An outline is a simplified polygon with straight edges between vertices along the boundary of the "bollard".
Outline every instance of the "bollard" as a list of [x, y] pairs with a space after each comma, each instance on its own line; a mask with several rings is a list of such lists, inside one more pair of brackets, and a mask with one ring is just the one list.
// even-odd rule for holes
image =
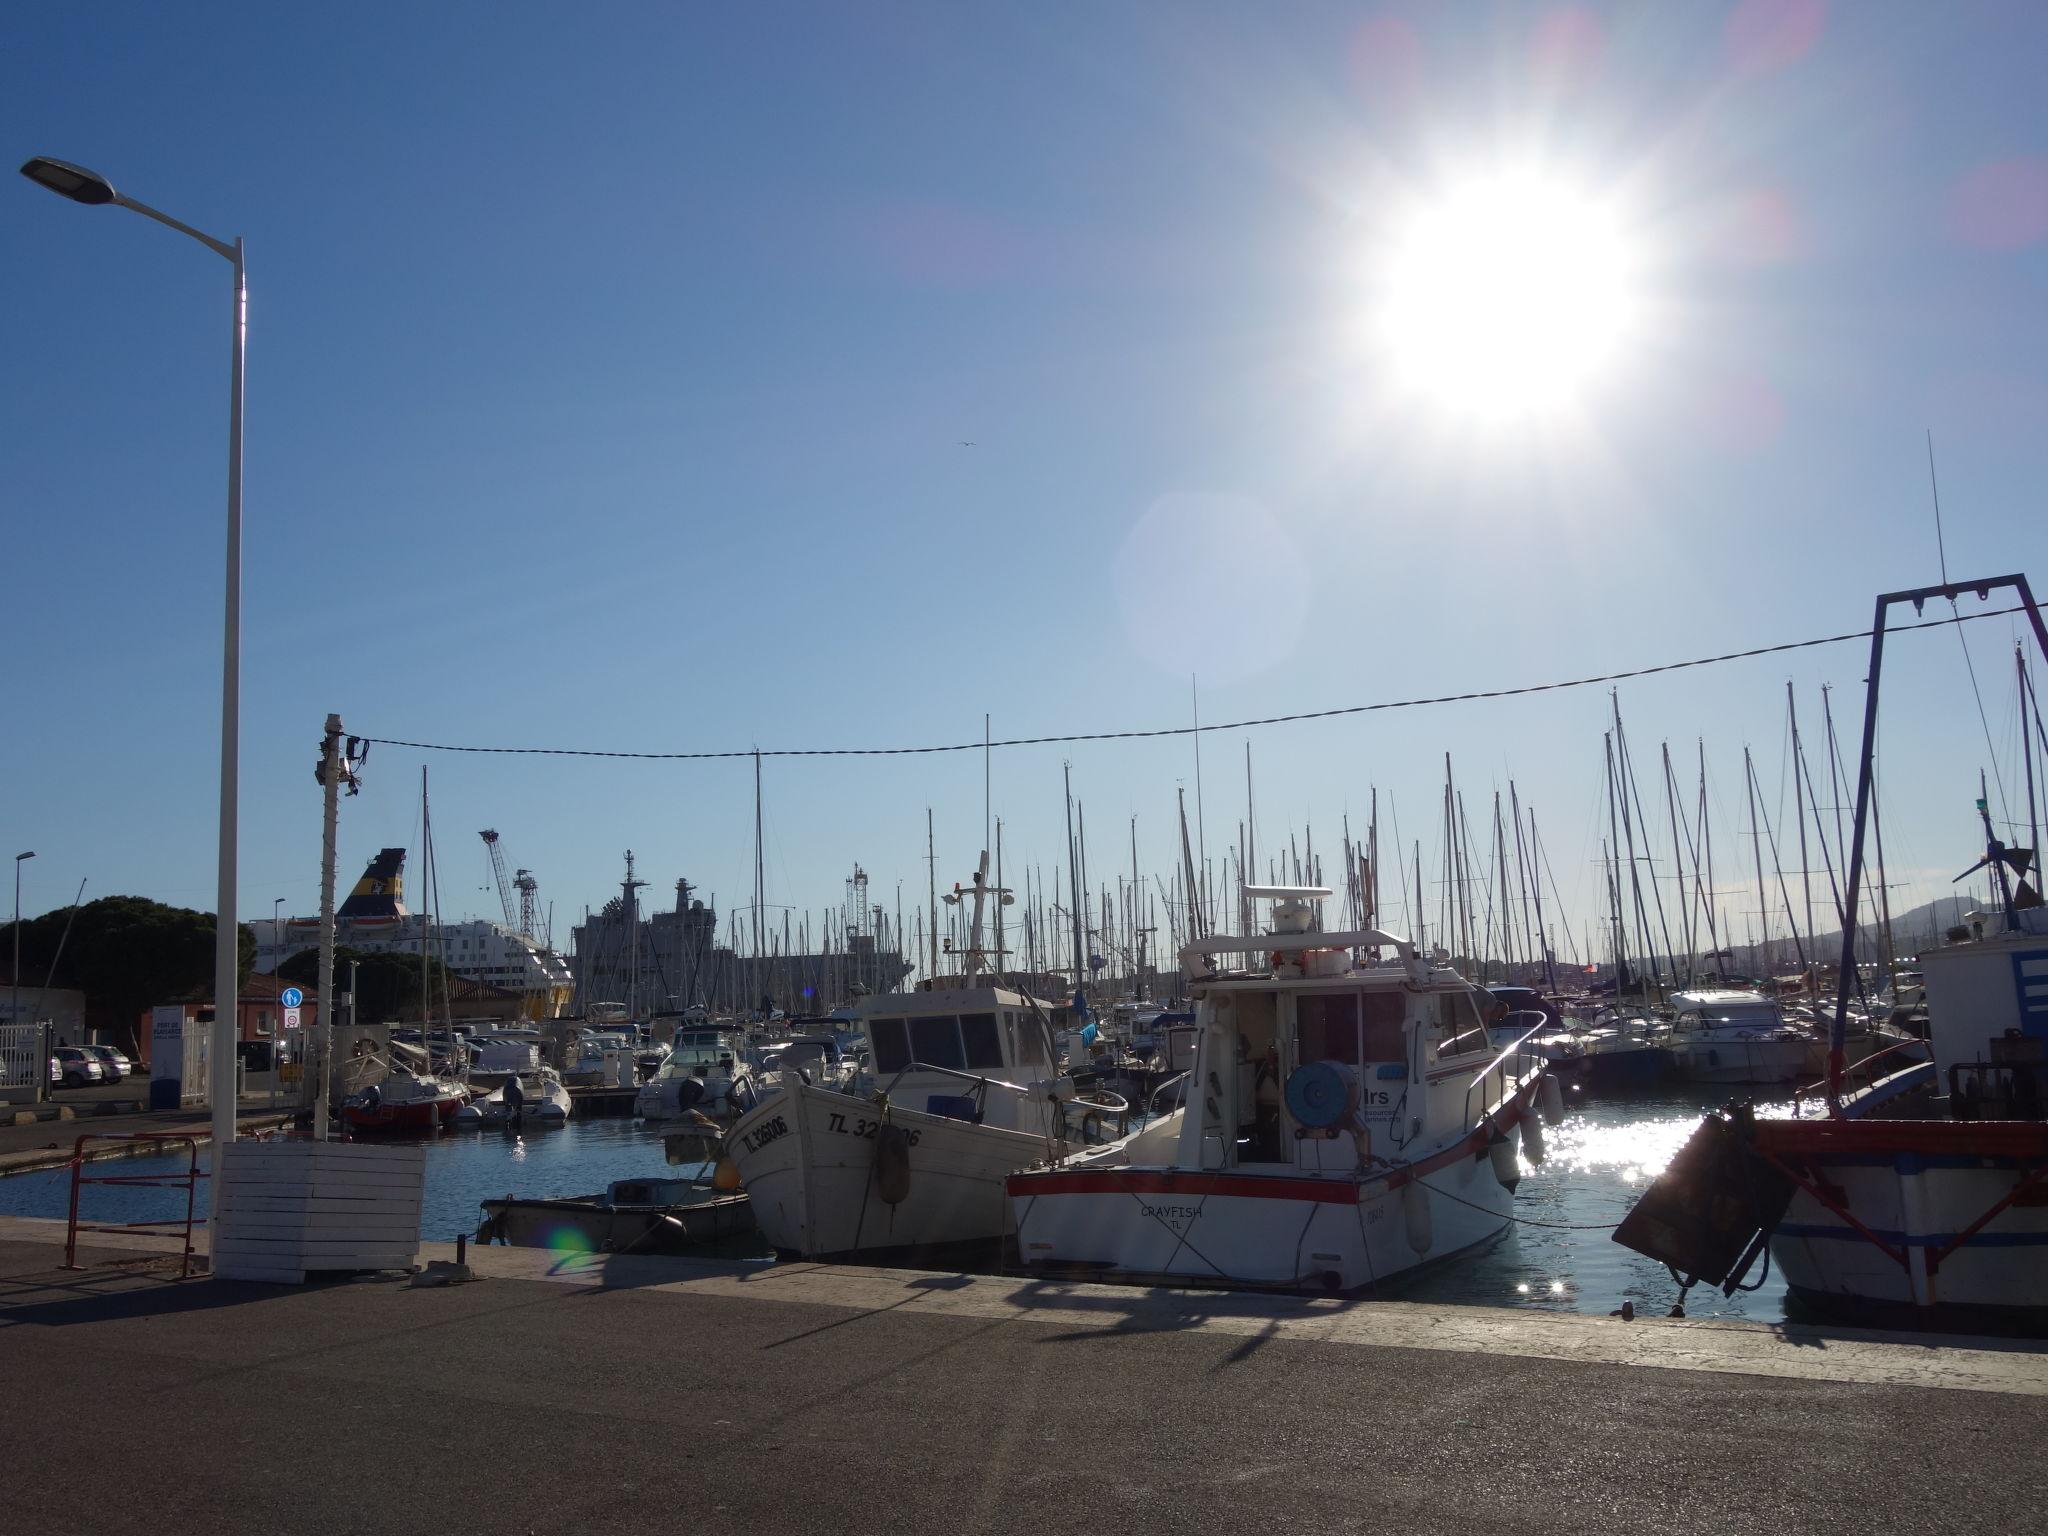
[[456, 1265], [463, 1265], [466, 1261], [466, 1251], [467, 1233], [459, 1233], [456, 1240]]

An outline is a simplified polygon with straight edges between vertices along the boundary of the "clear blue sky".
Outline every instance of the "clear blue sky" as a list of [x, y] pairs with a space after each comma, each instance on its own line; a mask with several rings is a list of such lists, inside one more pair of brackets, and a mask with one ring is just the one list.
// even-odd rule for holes
[[[916, 743], [1038, 733], [1184, 723], [1193, 672], [1212, 721], [1566, 677], [1863, 627], [1874, 592], [1936, 578], [1923, 431], [1935, 431], [1952, 572], [2048, 571], [2048, 118], [2039, 89], [2048, 13], [2036, 4], [1748, 4], [1170, 6], [14, 6], [0, 22], [0, 140], [97, 167], [126, 192], [250, 247], [251, 297], [242, 917], [315, 910], [319, 803], [309, 770], [326, 710], [368, 734], [467, 743], [659, 750]], [[28, 849], [27, 911], [116, 890], [211, 906], [228, 298], [225, 264], [132, 214], [74, 208], [11, 176], [0, 190], [0, 391], [8, 652], [0, 837]], [[1648, 325], [1586, 410], [1537, 432], [1480, 426], [1394, 398], [1360, 308], [1402, 202], [1499, 156], [1532, 154], [1627, 204]], [[558, 927], [606, 894], [630, 845], [659, 896], [682, 873], [734, 906], [751, 880], [751, 767], [436, 756], [434, 804], [449, 908], [491, 912], [480, 826], [538, 874]], [[1590, 911], [1596, 887], [1603, 689], [1255, 731], [1262, 840], [1311, 820], [1323, 845], [1377, 784], [1431, 860], [1443, 753], [1454, 754], [1472, 811], [1511, 774], [1541, 816], [1560, 882]], [[936, 809], [942, 884], [967, 875], [982, 837], [977, 755], [768, 764], [769, 900], [822, 908], [858, 859], [884, 902], [922, 891], [925, 807]], [[1851, 645], [1624, 686], [1638, 756], [1707, 739], [1723, 865], [1739, 859], [1744, 742], [1783, 816], [1783, 681], [1815, 717], [1824, 680], [1853, 734], [1864, 653]], [[1987, 750], [1951, 634], [1900, 642], [1885, 767], [1894, 878], [1940, 881], [1975, 857], [1968, 805]], [[1175, 786], [1194, 781], [1187, 739], [999, 753], [993, 787], [1013, 858], [1062, 859], [1061, 761], [1070, 759], [1097, 849], [1138, 825], [1147, 869], [1169, 866]], [[343, 881], [380, 845], [412, 842], [421, 753], [384, 748], [343, 816]], [[1971, 628], [1994, 737], [2011, 773], [2011, 620]], [[1236, 835], [1244, 738], [1204, 746], [1210, 850]]]

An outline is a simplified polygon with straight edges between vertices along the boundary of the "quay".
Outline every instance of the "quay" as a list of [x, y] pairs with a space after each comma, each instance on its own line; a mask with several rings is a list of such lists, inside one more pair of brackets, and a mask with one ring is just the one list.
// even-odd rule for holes
[[[145, 1133], [172, 1133], [194, 1136], [203, 1148], [211, 1142], [210, 1114], [205, 1109], [152, 1112], [125, 1102], [104, 1101], [90, 1106], [59, 1105], [54, 1113], [17, 1112], [11, 1120], [0, 1118], [0, 1177], [69, 1165], [80, 1134], [129, 1136]], [[238, 1134], [246, 1136], [271, 1131], [293, 1123], [293, 1112], [255, 1108], [246, 1102], [237, 1115]], [[111, 1141], [87, 1144], [85, 1158], [92, 1161], [158, 1153], [163, 1148], [144, 1142]]]
[[557, 1255], [535, 1249], [470, 1249], [477, 1283], [417, 1289], [396, 1276], [287, 1288], [173, 1277], [156, 1239], [97, 1236], [74, 1273], [61, 1270], [62, 1222], [0, 1219], [0, 1432], [21, 1466], [56, 1470], [96, 1446], [91, 1478], [21, 1478], [9, 1495], [10, 1523], [41, 1532], [277, 1531], [442, 1533], [453, 1523], [514, 1532], [844, 1530], [1041, 1533], [1051, 1525], [1201, 1532], [1237, 1527], [1468, 1532], [1512, 1519], [1560, 1532], [1802, 1532], [1856, 1528], [1865, 1533], [2025, 1530], [2048, 1495], [2048, 1471], [2031, 1451], [2048, 1437], [2048, 1355], [2028, 1344], [1748, 1324], [1595, 1318], [1430, 1304], [1154, 1290], [882, 1269]]

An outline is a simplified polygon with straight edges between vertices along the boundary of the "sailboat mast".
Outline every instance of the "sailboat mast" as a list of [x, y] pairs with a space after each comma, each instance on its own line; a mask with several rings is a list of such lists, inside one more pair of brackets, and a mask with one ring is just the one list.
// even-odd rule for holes
[[927, 976], [927, 988], [935, 986], [938, 973], [938, 950], [937, 905], [935, 877], [935, 846], [933, 832], [932, 810], [928, 807], [927, 815], [928, 831], [928, 926], [929, 958]]
[[[1804, 763], [1796, 711], [1796, 696], [1790, 679], [1785, 682], [1794, 770], [1795, 812], [1799, 820], [1799, 843], [1805, 927], [1807, 934], [1814, 933], [1810, 862], [1805, 822]], [[1817, 988], [1817, 978], [1809, 977], [1807, 983]]]

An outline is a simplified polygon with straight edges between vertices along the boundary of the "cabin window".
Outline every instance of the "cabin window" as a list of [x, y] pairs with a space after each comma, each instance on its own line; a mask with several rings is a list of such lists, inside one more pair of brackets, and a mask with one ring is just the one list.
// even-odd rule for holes
[[1438, 1025], [1444, 1038], [1439, 1052], [1440, 1057], [1486, 1051], [1490, 1043], [1469, 991], [1441, 992], [1436, 995]]
[[1044, 1042], [1044, 1032], [1035, 1016], [1019, 1014], [1009, 1014], [1014, 1027], [1016, 1043], [1015, 1060], [1020, 1064], [1044, 1064], [1047, 1060]]
[[1322, 1060], [1356, 1065], [1360, 1062], [1359, 1001], [1355, 993], [1303, 994], [1295, 1000], [1301, 1060], [1305, 1062]]
[[913, 1058], [923, 1065], [960, 1070], [965, 1068], [956, 1020], [953, 1016], [914, 1017], [909, 1020]]
[[1403, 993], [1375, 989], [1361, 994], [1362, 1026], [1364, 1047], [1362, 1060], [1369, 1062], [1406, 1061], [1408, 1054], [1406, 1032], [1406, 1008]]
[[904, 1019], [899, 1018], [871, 1019], [868, 1029], [874, 1052], [874, 1067], [877, 1072], [888, 1073], [899, 1072], [910, 1064], [912, 1056]]
[[960, 1024], [966, 1066], [971, 1069], [1000, 1068], [1003, 1064], [1002, 1041], [996, 1014], [961, 1015]]

